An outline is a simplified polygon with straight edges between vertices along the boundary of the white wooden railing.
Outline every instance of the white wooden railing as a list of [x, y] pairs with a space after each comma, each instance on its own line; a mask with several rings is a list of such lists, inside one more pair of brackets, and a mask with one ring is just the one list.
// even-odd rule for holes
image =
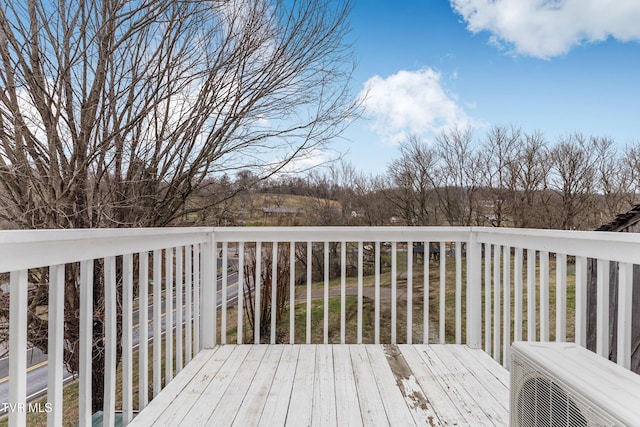
[[[631, 357], [632, 264], [640, 264], [640, 234], [456, 227], [320, 227], [266, 228], [186, 228], [0, 232], [0, 272], [10, 272], [9, 404], [10, 425], [26, 425], [27, 282], [29, 269], [49, 267], [49, 320], [48, 377], [49, 425], [62, 425], [62, 394], [65, 264], [80, 263], [80, 334], [79, 405], [81, 426], [91, 426], [91, 369], [93, 309], [93, 262], [103, 263], [106, 303], [104, 309], [106, 357], [104, 400], [104, 424], [112, 425], [115, 417], [117, 329], [117, 304], [122, 306], [122, 414], [125, 425], [134, 417], [134, 380], [139, 390], [138, 409], [149, 404], [149, 381], [153, 398], [183, 368], [200, 349], [230, 342], [261, 342], [313, 343], [312, 306], [314, 291], [322, 302], [322, 343], [451, 342], [482, 348], [508, 369], [510, 343], [514, 340], [573, 340], [585, 346], [587, 331], [587, 259], [597, 259], [597, 292], [596, 353], [609, 356], [609, 261], [619, 262], [617, 362], [628, 369]], [[260, 321], [254, 321], [253, 331], [247, 331], [244, 303], [250, 299], [256, 309], [251, 315], [257, 320], [265, 290], [262, 281], [247, 277], [251, 263], [264, 275], [278, 276], [279, 262], [289, 263], [284, 285], [270, 287], [271, 314], [268, 336], [261, 336]], [[134, 300], [138, 299], [139, 325], [153, 324], [150, 346], [146, 327], [139, 327], [138, 378], [133, 378], [134, 353], [132, 343]], [[345, 303], [349, 286], [357, 301], [355, 333], [350, 340]], [[286, 325], [277, 324], [275, 304], [281, 290], [288, 292], [288, 321]], [[329, 300], [333, 288], [339, 295], [339, 326], [330, 325]], [[365, 313], [365, 291], [373, 290], [373, 313]], [[416, 244], [425, 248], [422, 266], [413, 262]], [[384, 319], [381, 292], [390, 293], [385, 303], [391, 313]], [[427, 260], [430, 246], [440, 254], [438, 260]], [[406, 334], [398, 335], [400, 317], [406, 321]], [[288, 331], [288, 339], [276, 337], [276, 330]], [[304, 312], [303, 320], [296, 320], [296, 307]], [[229, 280], [231, 272], [237, 271], [237, 284]], [[420, 336], [414, 336], [415, 325], [422, 327]], [[116, 288], [122, 280], [121, 301]], [[175, 328], [175, 336], [161, 333]], [[237, 298], [228, 297], [231, 290], [237, 291]], [[150, 350], [153, 356], [151, 366], [147, 365]], [[550, 290], [556, 295], [550, 303]], [[364, 267], [371, 261], [373, 270]]]
[[[468, 228], [444, 227], [419, 228], [395, 227], [370, 228], [364, 227], [352, 227], [266, 228], [228, 228], [216, 229], [214, 238], [216, 246], [221, 246], [223, 279], [229, 260], [224, 256], [228, 251], [229, 244], [235, 246], [239, 254], [238, 261], [238, 294], [242, 295], [247, 290], [244, 284], [244, 258], [248, 245], [252, 245], [252, 251], [262, 253], [262, 257], [256, 257], [256, 270], [261, 270], [263, 260], [269, 261], [272, 274], [278, 266], [270, 261], [275, 258], [280, 247], [288, 247], [289, 277], [289, 299], [295, 299], [295, 283], [296, 259], [304, 261], [304, 282], [306, 298], [305, 339], [301, 340], [296, 336], [294, 306], [289, 304], [289, 343], [311, 343], [311, 317], [313, 254], [316, 246], [321, 245], [323, 276], [321, 280], [323, 288], [323, 343], [329, 343], [329, 247], [329, 243], [338, 243], [340, 248], [340, 343], [346, 343], [345, 322], [346, 270], [347, 244], [357, 248], [357, 343], [363, 342], [363, 254], [365, 244], [373, 249], [374, 269], [374, 343], [381, 343], [380, 334], [381, 324], [380, 311], [381, 267], [382, 243], [390, 245], [391, 269], [389, 284], [391, 295], [391, 313], [390, 324], [391, 342], [397, 342], [397, 278], [399, 271], [397, 265], [398, 244], [403, 243], [406, 253], [406, 295], [413, 295], [413, 274], [407, 273], [413, 270], [413, 243], [420, 243], [427, 249], [430, 243], [436, 243], [443, 255], [439, 260], [440, 282], [440, 291], [445, 292], [446, 247], [455, 247], [456, 257], [455, 283], [456, 289], [455, 342], [462, 342], [462, 276], [464, 272], [462, 266], [461, 243], [466, 243], [470, 235]], [[406, 299], [407, 333], [406, 342], [412, 343], [413, 309], [413, 299]], [[421, 341], [428, 341], [430, 318], [428, 308], [419, 320], [424, 326]], [[275, 299], [273, 294], [271, 300], [273, 304], [269, 342], [275, 342]], [[238, 315], [236, 342], [242, 343], [243, 338], [242, 315]], [[264, 337], [260, 337], [259, 322], [254, 322], [253, 343], [261, 343]], [[217, 342], [226, 343], [226, 333], [219, 337], [217, 331], [213, 331], [214, 337], [209, 337], [207, 342]], [[428, 291], [429, 262], [424, 263], [423, 285]], [[438, 340], [445, 342], [445, 322], [440, 321]], [[222, 294], [221, 321], [226, 320], [226, 296]], [[445, 300], [441, 298], [439, 305], [440, 319], [445, 317]], [[253, 292], [256, 308], [260, 306], [261, 291]], [[303, 244], [302, 255], [296, 252], [295, 246]], [[215, 324], [212, 317], [203, 323]], [[221, 292], [228, 289], [224, 281]], [[240, 307], [244, 298], [238, 298]], [[277, 287], [271, 286], [272, 293]], [[423, 294], [428, 297], [429, 291]], [[224, 323], [221, 329], [226, 330]], [[479, 336], [475, 339], [479, 344]]]
[[[484, 300], [484, 350], [508, 368], [510, 344], [515, 340], [548, 341], [551, 333], [555, 332], [554, 341], [567, 341], [567, 334], [571, 334], [570, 340], [586, 347], [587, 341], [587, 284], [589, 277], [587, 266], [588, 262], [598, 266], [592, 274], [597, 282], [595, 336], [597, 353], [604, 357], [609, 357], [611, 330], [614, 315], [610, 311], [610, 282], [610, 267], [618, 268], [617, 334], [617, 364], [629, 369], [631, 363], [633, 280], [633, 265], [640, 264], [640, 234], [546, 230], [473, 228], [471, 234], [478, 253], [481, 244], [484, 255], [483, 270]], [[576, 289], [568, 295], [567, 286], [569, 275], [566, 268], [569, 263], [576, 269], [571, 281]], [[550, 311], [549, 291], [555, 292], [555, 314]], [[474, 273], [471, 288], [477, 291], [481, 277]], [[550, 258], [555, 259], [556, 271], [555, 278], [550, 276]], [[568, 311], [567, 296], [572, 296], [575, 302], [573, 309]], [[474, 272], [480, 273], [479, 261], [475, 260]], [[550, 321], [555, 322], [555, 331], [550, 331]], [[526, 310], [523, 304], [525, 290], [527, 302]], [[527, 324], [526, 337], [523, 328], [523, 322]], [[573, 328], [568, 327], [569, 321], [574, 324]]]
[[[185, 309], [187, 322], [177, 322], [177, 355], [183, 354], [187, 363], [200, 349], [200, 280], [212, 282], [213, 268], [210, 246], [212, 230], [203, 228], [167, 229], [129, 229], [17, 231], [0, 231], [0, 272], [10, 272], [9, 363], [9, 423], [13, 426], [25, 425], [29, 407], [26, 401], [26, 377], [28, 274], [29, 269], [49, 267], [48, 352], [48, 426], [62, 426], [62, 396], [63, 373], [65, 264], [80, 263], [79, 289], [80, 293], [79, 397], [80, 426], [91, 426], [93, 322], [95, 314], [93, 304], [94, 260], [104, 260], [104, 292], [106, 296], [104, 310], [105, 338], [104, 425], [113, 425], [115, 413], [116, 379], [116, 338], [117, 304], [122, 304], [122, 412], [125, 425], [133, 416], [133, 348], [132, 343], [133, 283], [133, 254], [137, 254], [139, 276], [134, 279], [139, 283], [139, 325], [147, 325], [149, 301], [149, 266], [153, 266], [153, 339], [153, 365], [151, 370], [154, 397], [161, 391], [161, 333], [162, 317], [166, 314], [165, 325], [172, 325], [173, 263], [166, 260], [176, 256], [176, 272], [177, 318], [182, 318], [182, 286], [186, 291]], [[148, 404], [148, 328], [140, 326], [139, 331], [139, 408]], [[166, 373], [166, 382], [172, 378], [174, 352], [171, 334], [166, 334]], [[122, 257], [122, 301], [116, 300], [116, 257]], [[161, 310], [161, 291], [166, 292], [164, 314]], [[176, 356], [176, 370], [182, 369], [182, 357]], [[163, 290], [162, 265], [165, 259], [165, 285]]]

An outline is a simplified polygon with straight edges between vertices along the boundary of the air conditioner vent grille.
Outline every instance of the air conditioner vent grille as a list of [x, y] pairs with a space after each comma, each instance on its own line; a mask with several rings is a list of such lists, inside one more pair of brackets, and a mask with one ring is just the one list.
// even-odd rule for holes
[[560, 376], [551, 374], [545, 366], [527, 358], [524, 354], [520, 354], [516, 351], [512, 353], [511, 378], [511, 425], [518, 427], [570, 427], [613, 426], [620, 425], [619, 421], [611, 414], [586, 399]]
[[584, 415], [580, 411], [572, 399], [568, 397], [561, 387], [554, 382], [540, 376], [532, 376], [525, 380], [520, 393], [517, 397], [517, 412], [521, 415], [520, 424], [523, 427], [532, 427], [541, 426], [545, 427], [558, 426], [576, 427], [587, 426], [587, 421]]

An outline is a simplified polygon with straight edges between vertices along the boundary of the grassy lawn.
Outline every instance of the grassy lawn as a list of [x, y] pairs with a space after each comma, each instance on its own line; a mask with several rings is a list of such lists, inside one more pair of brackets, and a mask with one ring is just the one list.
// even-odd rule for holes
[[[456, 259], [447, 255], [445, 271], [445, 328], [445, 343], [455, 343]], [[407, 280], [407, 252], [397, 252], [397, 342], [406, 343], [406, 328], [407, 306], [406, 298]], [[440, 274], [439, 261], [430, 261], [429, 266], [429, 305], [431, 340], [438, 342], [440, 303]], [[413, 263], [413, 298], [412, 302], [413, 326], [413, 342], [421, 342], [423, 326], [423, 276], [424, 266], [420, 263]], [[390, 259], [382, 261], [383, 267], [380, 275], [380, 288], [387, 291], [387, 298], [382, 298], [380, 313], [380, 342], [390, 341], [391, 319], [391, 309], [388, 295], [391, 281], [390, 254], [383, 254]], [[574, 337], [575, 295], [575, 267], [570, 257], [567, 264], [566, 323], [566, 336], [569, 341]], [[556, 257], [549, 258], [549, 340], [555, 340], [556, 328]], [[296, 343], [306, 342], [306, 303], [300, 303], [306, 296], [306, 284], [296, 288], [297, 302], [296, 307]], [[323, 298], [313, 299], [311, 310], [312, 343], [323, 343]], [[331, 297], [329, 307], [329, 343], [338, 343], [340, 335], [340, 299]], [[347, 342], [356, 342], [357, 298], [348, 296], [346, 306]], [[363, 342], [373, 342], [374, 302], [365, 297], [363, 305]], [[462, 318], [462, 341], [465, 342], [466, 326], [466, 258], [463, 257], [461, 274], [462, 286], [461, 302]], [[527, 339], [527, 267], [524, 259], [522, 271], [523, 280], [522, 323], [523, 339]], [[540, 339], [540, 266], [538, 260], [536, 267], [536, 339]], [[284, 317], [277, 326], [279, 342], [289, 342], [289, 310], [285, 309]], [[236, 333], [237, 311], [230, 309], [228, 315], [228, 342], [235, 342]], [[512, 322], [514, 318], [514, 258], [512, 254], [510, 262], [511, 266], [510, 308]], [[503, 270], [501, 266], [500, 332], [503, 326], [504, 295]], [[352, 276], [345, 279], [346, 289], [357, 289], [358, 277]], [[375, 275], [363, 276], [363, 287], [374, 288]], [[484, 312], [485, 286], [483, 269], [481, 276], [483, 305], [482, 314], [482, 330], [484, 334]], [[341, 288], [341, 277], [329, 279], [329, 288], [334, 290]], [[314, 295], [322, 295], [324, 281], [312, 283]], [[252, 332], [248, 330], [245, 317], [245, 341], [252, 338]], [[495, 292], [492, 285], [491, 294], [493, 312]], [[515, 334], [511, 326], [511, 340]]]

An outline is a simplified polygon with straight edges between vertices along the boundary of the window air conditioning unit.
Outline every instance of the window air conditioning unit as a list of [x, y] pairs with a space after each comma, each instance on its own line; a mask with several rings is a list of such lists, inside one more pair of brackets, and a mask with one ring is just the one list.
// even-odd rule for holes
[[607, 426], [640, 426], [640, 376], [584, 348], [572, 343], [515, 342], [512, 347], [511, 358], [510, 406], [511, 426], [520, 427], [546, 426], [550, 427]]

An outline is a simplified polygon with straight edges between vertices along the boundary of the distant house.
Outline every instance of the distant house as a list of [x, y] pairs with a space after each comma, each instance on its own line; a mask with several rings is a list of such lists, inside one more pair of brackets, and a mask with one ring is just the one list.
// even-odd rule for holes
[[262, 207], [263, 217], [296, 217], [304, 215], [304, 209], [298, 208], [288, 208], [278, 207], [274, 208]]
[[[633, 269], [632, 334], [632, 347], [631, 370], [640, 374], [640, 265], [634, 265]], [[587, 347], [595, 350], [596, 336], [596, 312], [597, 290], [597, 261], [590, 259], [588, 263], [588, 277], [587, 314], [588, 322]], [[616, 360], [617, 354], [617, 326], [618, 320], [617, 316], [618, 300], [618, 267], [616, 262], [610, 262], [609, 286], [610, 338], [609, 346], [610, 350], [610, 359]], [[629, 211], [619, 214], [611, 221], [598, 227], [596, 231], [640, 233], [640, 204], [636, 204]]]

